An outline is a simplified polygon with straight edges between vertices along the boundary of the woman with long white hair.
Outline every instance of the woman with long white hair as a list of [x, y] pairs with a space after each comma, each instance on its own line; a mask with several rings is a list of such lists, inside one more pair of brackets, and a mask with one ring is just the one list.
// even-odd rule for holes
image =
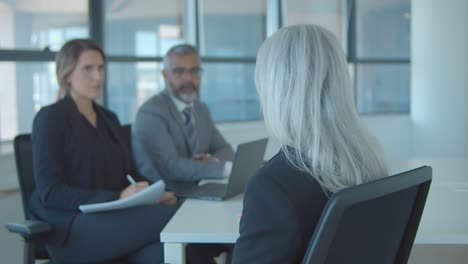
[[234, 250], [233, 263], [300, 263], [322, 211], [331, 194], [348, 187], [361, 184], [387, 176], [388, 172], [381, 150], [378, 144], [361, 123], [355, 107], [353, 93], [345, 56], [336, 37], [329, 31], [317, 25], [295, 25], [281, 29], [264, 42], [258, 52], [255, 73], [255, 81], [266, 126], [272, 135], [281, 145], [281, 151], [275, 156], [251, 178], [244, 196], [244, 206], [240, 227], [240, 235]]

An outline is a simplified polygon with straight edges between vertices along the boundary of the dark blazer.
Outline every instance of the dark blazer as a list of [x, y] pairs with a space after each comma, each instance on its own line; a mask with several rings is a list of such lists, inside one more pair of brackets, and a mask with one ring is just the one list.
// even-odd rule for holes
[[110, 201], [118, 198], [121, 190], [126, 186], [125, 175], [129, 173], [138, 180], [142, 179], [133, 169], [130, 151], [126, 146], [122, 130], [116, 115], [100, 106], [94, 103], [94, 107], [109, 132], [110, 136], [121, 146], [125, 159], [124, 165], [125, 174], [119, 175], [112, 175], [115, 179], [108, 180], [105, 187], [96, 184], [96, 179], [102, 182], [103, 177], [109, 177], [109, 175], [97, 175], [94, 169], [97, 165], [91, 154], [92, 146], [90, 128], [84, 116], [80, 114], [72, 98], [68, 96], [51, 105], [42, 108], [36, 116], [33, 123], [32, 141], [33, 157], [33, 169], [36, 188], [31, 197], [30, 204], [32, 216], [45, 221], [53, 225], [54, 229], [51, 235], [47, 237], [47, 242], [58, 246], [65, 241], [73, 219], [79, 212], [79, 205], [84, 204]]
[[233, 256], [233, 263], [301, 263], [309, 242], [328, 198], [316, 180], [306, 174], [297, 170], [288, 162], [284, 153], [281, 152], [274, 157], [250, 179], [244, 195], [244, 204], [240, 226], [240, 236], [236, 243]]

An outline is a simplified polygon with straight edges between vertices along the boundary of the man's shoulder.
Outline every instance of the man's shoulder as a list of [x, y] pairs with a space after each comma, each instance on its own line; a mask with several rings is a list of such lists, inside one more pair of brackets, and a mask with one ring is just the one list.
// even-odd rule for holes
[[196, 99], [194, 103], [194, 107], [196, 110], [194, 111], [198, 111], [203, 113], [210, 114], [209, 108], [208, 108], [207, 104], [197, 99], [197, 101]]
[[167, 95], [162, 92], [152, 96], [147, 100], [145, 101], [141, 107], [140, 106], [139, 112], [148, 112], [146, 111], [153, 112], [167, 112], [169, 108], [170, 100], [170, 99]]

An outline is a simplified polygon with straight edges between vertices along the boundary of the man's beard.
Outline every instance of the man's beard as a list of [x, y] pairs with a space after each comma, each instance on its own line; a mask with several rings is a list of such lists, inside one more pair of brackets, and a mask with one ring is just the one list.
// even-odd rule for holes
[[[198, 97], [198, 92], [197, 94], [198, 88], [193, 83], [189, 82], [186, 83], [180, 86], [176, 89], [174, 89], [174, 86], [171, 82], [170, 85], [170, 91], [173, 96], [187, 104], [189, 104], [195, 101]], [[184, 93], [182, 91], [186, 86], [190, 86], [192, 90], [196, 91], [190, 94]]]
[[189, 94], [191, 95], [185, 94], [179, 93], [181, 94], [176, 95], [176, 97], [187, 104], [189, 104], [193, 102], [197, 99], [197, 93]]

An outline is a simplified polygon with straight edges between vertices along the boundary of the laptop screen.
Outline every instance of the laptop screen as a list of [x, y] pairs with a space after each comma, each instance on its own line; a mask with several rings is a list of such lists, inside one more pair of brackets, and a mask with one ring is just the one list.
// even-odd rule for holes
[[262, 165], [267, 143], [268, 139], [266, 138], [261, 139], [241, 144], [239, 144], [236, 152], [231, 173], [230, 178], [227, 185], [226, 196], [230, 196], [235, 195], [244, 191], [247, 182], [250, 176], [252, 176], [256, 171]]

